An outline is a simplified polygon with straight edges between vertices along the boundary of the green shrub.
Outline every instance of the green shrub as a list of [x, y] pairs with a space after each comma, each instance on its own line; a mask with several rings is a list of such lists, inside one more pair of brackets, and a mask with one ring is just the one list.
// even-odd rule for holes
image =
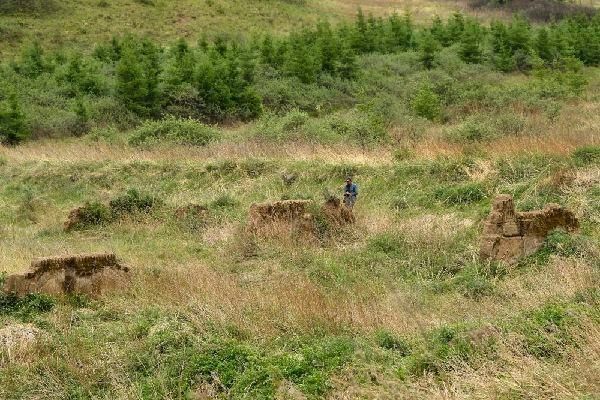
[[87, 202], [84, 206], [80, 208], [79, 213], [79, 220], [77, 221], [77, 225], [72, 227], [72, 229], [83, 229], [92, 226], [96, 226], [105, 224], [110, 222], [112, 218], [111, 212], [109, 208], [105, 205], [99, 202]]
[[414, 96], [411, 102], [411, 107], [416, 115], [431, 120], [438, 118], [441, 114], [441, 101], [438, 95], [428, 86], [423, 86]]
[[411, 347], [406, 341], [390, 332], [386, 330], [382, 329], [376, 332], [375, 337], [377, 345], [382, 348], [389, 350], [393, 350], [402, 356], [407, 356], [411, 354]]
[[468, 183], [463, 185], [443, 186], [434, 190], [434, 197], [438, 200], [449, 205], [464, 205], [482, 201], [486, 196], [486, 192], [484, 186], [478, 183]]
[[31, 320], [31, 318], [37, 314], [51, 311], [54, 307], [56, 302], [52, 297], [42, 294], [29, 294], [23, 297], [19, 297], [13, 294], [8, 294], [0, 292], [0, 315], [13, 315], [23, 320]]
[[219, 135], [217, 130], [211, 127], [190, 119], [180, 119], [170, 116], [160, 121], [146, 121], [138, 128], [133, 133], [129, 140], [129, 144], [136, 145], [158, 143], [163, 142], [190, 145], [204, 146], [215, 140]]
[[128, 214], [143, 213], [147, 213], [152, 212], [153, 208], [160, 204], [161, 202], [153, 196], [148, 194], [139, 192], [138, 189], [130, 189], [124, 194], [113, 199], [109, 203], [110, 209], [114, 217], [116, 217]]
[[30, 133], [26, 127], [25, 122], [25, 116], [22, 112], [15, 96], [11, 96], [7, 102], [0, 102], [0, 143], [11, 144], [16, 144], [27, 138]]
[[214, 200], [210, 203], [211, 208], [224, 209], [229, 209], [233, 208], [238, 205], [239, 201], [232, 196], [226, 193], [220, 195]]
[[496, 132], [495, 132], [494, 128], [487, 123], [476, 117], [470, 117], [458, 126], [448, 131], [447, 134], [450, 138], [458, 142], [474, 142], [489, 139], [494, 137]]
[[589, 165], [600, 164], [600, 146], [588, 145], [590, 146], [586, 146], [578, 148], [572, 153], [572, 158], [575, 162], [577, 164], [581, 166]]

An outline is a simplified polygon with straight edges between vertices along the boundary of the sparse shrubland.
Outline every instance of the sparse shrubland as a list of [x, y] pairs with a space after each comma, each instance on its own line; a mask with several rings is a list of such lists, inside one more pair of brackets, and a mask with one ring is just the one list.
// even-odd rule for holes
[[[172, 31], [147, 35], [144, 26], [176, 6], [190, 11], [172, 18], [209, 18], [197, 13], [198, 3], [154, 1], [124, 3], [139, 28], [89, 46], [60, 44], [59, 39], [17, 44], [0, 69], [0, 285], [8, 273], [22, 272], [35, 256], [113, 251], [131, 270], [131, 287], [99, 298], [0, 295], [0, 327], [31, 324], [43, 334], [31, 344], [10, 342], [0, 328], [0, 399], [179, 399], [380, 398], [587, 399], [600, 392], [597, 366], [600, 361], [600, 248], [599, 56], [599, 16], [568, 17], [548, 25], [534, 25], [522, 16], [482, 22], [462, 13], [418, 20], [408, 15], [369, 15], [376, 2], [352, 19], [342, 13], [346, 3], [274, 0], [267, 2], [202, 1], [201, 6], [216, 21], [240, 20], [236, 32], [252, 18], [271, 18], [271, 29], [261, 25], [260, 35], [196, 35], [193, 40], [173, 40]], [[572, 209], [580, 220], [580, 232], [552, 231], [538, 251], [513, 265], [480, 261], [478, 248], [482, 227], [495, 194], [511, 193], [519, 211], [536, 210], [553, 201]], [[248, 210], [253, 202], [308, 198], [315, 231], [309, 239], [302, 231], [267, 227], [259, 235], [249, 229]], [[320, 204], [341, 192], [341, 185], [348, 174], [360, 185], [354, 224], [338, 226], [326, 218]], [[60, 3], [51, 10], [0, 10], [0, 21], [32, 18], [49, 26], [67, 10], [76, 13], [91, 6], [85, 1]], [[301, 16], [306, 26], [281, 30], [283, 14]], [[333, 15], [332, 24], [307, 17], [317, 6]], [[92, 7], [112, 16], [116, 2], [98, 1]], [[74, 209], [79, 219], [67, 229], [63, 224]], [[16, 26], [0, 26], [0, 38]], [[239, 14], [248, 7], [261, 16]]]

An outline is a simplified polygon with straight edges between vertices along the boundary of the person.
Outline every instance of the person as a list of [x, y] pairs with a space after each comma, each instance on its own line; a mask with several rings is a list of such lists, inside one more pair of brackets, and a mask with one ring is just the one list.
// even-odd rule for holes
[[351, 177], [347, 177], [345, 186], [344, 191], [344, 202], [345, 206], [351, 209], [353, 208], [357, 198], [358, 194], [358, 189], [357, 185], [353, 182]]

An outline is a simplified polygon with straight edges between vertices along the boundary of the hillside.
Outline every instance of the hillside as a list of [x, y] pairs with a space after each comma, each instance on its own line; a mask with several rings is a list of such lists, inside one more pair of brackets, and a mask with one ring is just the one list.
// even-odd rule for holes
[[[100, 294], [30, 294], [22, 297], [0, 291], [0, 399], [595, 399], [600, 393], [600, 51], [599, 15], [568, 17], [550, 24], [529, 8], [525, 17], [509, 15], [520, 3], [420, 1], [93, 1], [13, 2], [26, 8], [0, 13], [0, 147], [0, 284], [21, 273], [38, 257], [114, 252], [127, 272], [126, 282]], [[480, 258], [480, 248], [494, 199], [501, 194], [512, 195], [518, 212], [540, 210], [552, 202], [575, 214], [579, 230], [553, 229], [533, 252], [513, 263]], [[292, 199], [307, 205], [294, 222], [270, 220], [258, 227], [252, 204]], [[341, 195], [348, 175], [359, 185], [353, 223], [331, 218], [321, 204]], [[559, 4], [567, 15], [582, 5]]]

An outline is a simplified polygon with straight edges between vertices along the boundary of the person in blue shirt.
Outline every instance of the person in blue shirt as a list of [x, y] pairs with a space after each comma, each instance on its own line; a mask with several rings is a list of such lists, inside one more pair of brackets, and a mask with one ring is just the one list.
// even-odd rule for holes
[[346, 183], [344, 189], [344, 202], [345, 206], [351, 209], [353, 208], [357, 198], [358, 194], [358, 188], [356, 184], [352, 182], [352, 178], [347, 176]]

